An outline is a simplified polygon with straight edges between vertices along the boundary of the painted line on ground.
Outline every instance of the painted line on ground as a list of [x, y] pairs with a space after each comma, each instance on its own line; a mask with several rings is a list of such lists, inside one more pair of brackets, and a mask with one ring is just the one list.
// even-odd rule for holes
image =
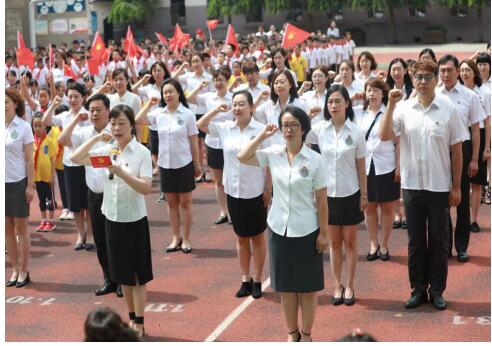
[[[250, 296], [242, 303], [223, 320], [219, 325], [203, 342], [212, 342], [216, 340], [234, 321], [241, 313], [245, 311], [248, 306], [255, 300]], [[270, 276], [262, 284], [262, 291], [266, 290], [270, 285]]]

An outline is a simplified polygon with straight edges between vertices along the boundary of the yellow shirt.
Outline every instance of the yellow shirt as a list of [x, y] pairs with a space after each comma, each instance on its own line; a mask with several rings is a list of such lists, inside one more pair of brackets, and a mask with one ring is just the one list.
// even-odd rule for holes
[[[52, 168], [51, 159], [55, 158], [57, 154], [57, 148], [53, 141], [47, 136], [46, 136], [39, 145], [39, 150], [36, 158], [36, 153], [35, 155], [35, 182], [45, 182], [50, 183], [52, 179]], [[37, 149], [37, 144], [35, 140], [34, 145], [35, 154]]]
[[241, 84], [243, 84], [247, 82], [246, 77], [241, 73], [242, 74], [238, 77], [231, 75], [231, 76], [228, 82], [228, 86], [226, 87], [230, 88], [233, 85], [237, 78], [240, 78], [241, 80]]
[[137, 134], [141, 143], [143, 144], [147, 144], [149, 141], [149, 129], [147, 125], [136, 125], [137, 127]]
[[48, 136], [52, 141], [56, 147], [56, 157], [55, 168], [58, 170], [64, 170], [63, 159], [63, 153], [64, 147], [59, 145], [58, 144], [58, 138], [60, 135], [61, 131], [59, 127], [52, 127], [50, 132], [49, 132]]
[[308, 65], [306, 58], [302, 55], [298, 57], [294, 54], [293, 54], [291, 59], [289, 62], [292, 71], [296, 73], [298, 83], [299, 82], [304, 82], [306, 79], [306, 72]]

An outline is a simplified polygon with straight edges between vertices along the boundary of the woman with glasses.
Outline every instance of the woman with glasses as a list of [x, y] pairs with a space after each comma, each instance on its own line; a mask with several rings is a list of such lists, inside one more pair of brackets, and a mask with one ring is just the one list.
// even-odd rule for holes
[[[215, 91], [198, 94], [203, 90], [207, 88], [209, 83], [205, 81], [189, 93], [187, 98], [189, 102], [195, 104], [200, 108], [206, 110], [205, 114], [219, 105], [224, 104], [230, 105], [228, 111], [219, 115], [213, 119], [213, 123], [221, 123], [225, 121], [234, 119], [230, 106], [232, 102], [232, 94], [228, 91], [227, 84], [231, 74], [230, 69], [226, 66], [220, 68], [213, 73], [213, 80]], [[205, 143], [207, 147], [207, 154], [208, 166], [212, 169], [215, 186], [215, 192], [220, 211], [219, 218], [213, 223], [217, 224], [231, 223], [229, 213], [227, 209], [226, 197], [222, 181], [224, 165], [224, 157], [222, 145], [220, 138], [208, 133], [205, 138]]]
[[475, 233], [481, 231], [477, 221], [481, 196], [481, 186], [487, 186], [487, 161], [490, 157], [490, 132], [491, 96], [489, 91], [482, 87], [482, 82], [478, 68], [474, 61], [467, 59], [460, 63], [459, 67], [460, 75], [459, 80], [464, 86], [474, 91], [478, 96], [486, 115], [486, 119], [480, 122], [480, 142], [479, 151], [478, 170], [476, 175], [470, 178], [472, 190], [471, 195], [471, 226], [470, 231]]
[[[308, 148], [304, 143], [307, 134], [310, 130], [310, 119], [302, 109], [289, 106], [280, 113], [276, 123], [282, 132], [284, 143], [258, 150], [259, 146], [266, 140], [273, 137], [278, 131], [277, 125], [269, 123], [262, 132], [241, 149], [237, 157], [241, 163], [254, 166], [269, 167], [272, 174], [272, 182], [275, 191], [272, 206], [268, 215], [269, 235], [270, 272], [272, 289], [280, 293], [282, 309], [289, 333], [288, 341], [311, 341], [311, 331], [313, 326], [317, 303], [317, 292], [324, 288], [323, 262], [322, 252], [327, 248], [327, 221], [328, 209], [326, 197], [326, 186], [327, 176], [326, 169], [319, 154]], [[299, 306], [302, 314], [301, 330], [299, 332], [298, 316]]]
[[[324, 111], [325, 120], [317, 124], [312, 130], [310, 136], [312, 142], [318, 145], [328, 170], [327, 189], [329, 211], [328, 224], [328, 233], [330, 241], [330, 261], [332, 272], [335, 282], [335, 289], [332, 301], [333, 306], [344, 304], [348, 306], [355, 304], [354, 282], [357, 260], [357, 225], [364, 220], [364, 211], [368, 202], [367, 184], [365, 159], [366, 155], [366, 145], [364, 134], [353, 121], [354, 115], [350, 98], [348, 92], [343, 85], [333, 85], [328, 89]], [[341, 280], [342, 266], [342, 245], [345, 245], [345, 249], [348, 268], [348, 278], [344, 287]]]

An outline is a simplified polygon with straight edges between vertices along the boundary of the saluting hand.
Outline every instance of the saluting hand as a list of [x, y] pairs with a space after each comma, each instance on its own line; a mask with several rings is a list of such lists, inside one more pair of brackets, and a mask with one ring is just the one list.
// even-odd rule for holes
[[312, 118], [316, 116], [320, 111], [321, 113], [321, 107], [317, 106], [310, 108], [309, 113], [309, 117]]
[[262, 133], [260, 134], [262, 135], [264, 139], [268, 138], [272, 136], [278, 131], [278, 127], [274, 124], [267, 124]]
[[208, 87], [209, 83], [209, 81], [207, 80], [205, 80], [201, 82], [200, 86], [200, 90], [203, 90]]
[[159, 104], [160, 100], [160, 98], [156, 96], [153, 96], [149, 99], [148, 104], [149, 102], [150, 106], [154, 106], [158, 104]]
[[230, 109], [230, 105], [228, 104], [221, 104], [219, 105], [215, 108], [217, 112], [226, 112]]
[[390, 89], [388, 96], [388, 103], [390, 103], [394, 105], [401, 100], [402, 100], [403, 96], [403, 92], [400, 90], [395, 88], [391, 90]]
[[114, 138], [113, 137], [110, 133], [109, 133], [105, 131], [100, 132], [97, 136], [100, 142], [101, 141], [107, 143]]
[[57, 107], [61, 104], [63, 99], [59, 96], [57, 94], [53, 100], [53, 104], [56, 108]]

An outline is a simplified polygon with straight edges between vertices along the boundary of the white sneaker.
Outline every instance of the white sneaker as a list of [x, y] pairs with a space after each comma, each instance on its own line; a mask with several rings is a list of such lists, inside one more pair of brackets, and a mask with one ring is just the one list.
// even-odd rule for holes
[[69, 212], [66, 217], [66, 220], [74, 220], [74, 217], [73, 212]]
[[59, 220], [66, 220], [69, 212], [68, 209], [63, 209], [62, 213], [59, 217]]

